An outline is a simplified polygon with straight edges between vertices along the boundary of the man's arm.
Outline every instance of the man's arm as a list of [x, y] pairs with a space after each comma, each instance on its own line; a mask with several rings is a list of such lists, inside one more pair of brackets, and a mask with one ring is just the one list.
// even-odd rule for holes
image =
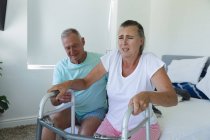
[[56, 90], [59, 90], [60, 93], [57, 95], [56, 99], [59, 100], [66, 92], [69, 88], [75, 90], [83, 90], [88, 88], [89, 87], [98, 80], [102, 78], [105, 73], [106, 75], [106, 71], [102, 63], [100, 61], [100, 63], [93, 68], [93, 69], [85, 78], [81, 79], [70, 80], [62, 83], [60, 84], [55, 85], [48, 90], [48, 92], [52, 92]]
[[[56, 106], [61, 104], [62, 103], [70, 102], [71, 100], [71, 94], [69, 93], [66, 94], [66, 92], [63, 96], [58, 99], [55, 97], [58, 95], [59, 91], [53, 91], [55, 92], [57, 93], [55, 94], [57, 95], [53, 96], [50, 98], [52, 105]], [[55, 85], [57, 83], [61, 83], [63, 81], [62, 76], [62, 74], [60, 70], [62, 67], [61, 67], [57, 64], [54, 70], [53, 75], [53, 85]]]

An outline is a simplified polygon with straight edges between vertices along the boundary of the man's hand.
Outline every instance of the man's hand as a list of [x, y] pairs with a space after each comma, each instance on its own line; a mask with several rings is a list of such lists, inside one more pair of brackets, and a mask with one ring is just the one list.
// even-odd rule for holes
[[51, 100], [52, 104], [56, 106], [61, 104], [62, 103], [66, 103], [71, 101], [71, 93], [69, 92], [67, 92], [57, 98], [57, 96], [55, 97], [51, 97]]
[[64, 99], [63, 98], [64, 95], [65, 97], [64, 93], [65, 94], [69, 88], [69, 81], [65, 81], [67, 82], [63, 82], [63, 83], [52, 86], [47, 92], [50, 93], [50, 92], [59, 91], [59, 93], [56, 97], [56, 101], [57, 99], [59, 102], [60, 98], [62, 100], [65, 100], [66, 99], [64, 96]]

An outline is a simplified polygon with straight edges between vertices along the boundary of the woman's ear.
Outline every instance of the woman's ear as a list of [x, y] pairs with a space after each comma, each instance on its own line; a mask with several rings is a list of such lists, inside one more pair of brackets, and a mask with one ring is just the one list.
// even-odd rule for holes
[[144, 38], [142, 38], [140, 40], [142, 45], [143, 43], [144, 45]]

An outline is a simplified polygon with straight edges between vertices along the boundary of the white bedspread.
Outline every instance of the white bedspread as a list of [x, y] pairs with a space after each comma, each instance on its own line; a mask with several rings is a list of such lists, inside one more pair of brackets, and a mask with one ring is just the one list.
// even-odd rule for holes
[[177, 106], [171, 107], [165, 107], [157, 106], [158, 109], [160, 109], [163, 115], [158, 120], [160, 124], [162, 133], [161, 136], [160, 140], [210, 140], [210, 101], [208, 100], [204, 100], [192, 98], [191, 97], [190, 101], [179, 102]]

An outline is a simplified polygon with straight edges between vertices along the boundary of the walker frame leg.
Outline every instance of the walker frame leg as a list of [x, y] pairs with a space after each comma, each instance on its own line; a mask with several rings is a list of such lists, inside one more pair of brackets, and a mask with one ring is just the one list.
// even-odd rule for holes
[[37, 122], [36, 134], [37, 132], [36, 136], [36, 140], [41, 140], [42, 132], [42, 128], [43, 128], [41, 124], [40, 123], [40, 119], [38, 117]]

